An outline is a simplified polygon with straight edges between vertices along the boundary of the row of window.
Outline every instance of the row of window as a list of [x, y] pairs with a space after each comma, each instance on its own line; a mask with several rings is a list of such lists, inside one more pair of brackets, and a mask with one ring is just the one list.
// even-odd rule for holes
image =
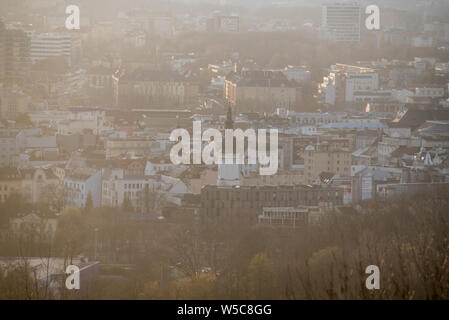
[[273, 201], [288, 200], [294, 201], [295, 200], [313, 199], [317, 198], [319, 199], [325, 197], [330, 198], [333, 196], [338, 197], [338, 191], [323, 191], [319, 193], [310, 191], [308, 192], [285, 192], [281, 193], [273, 192], [261, 192], [251, 193], [241, 192], [231, 193], [227, 192], [225, 193], [215, 192], [215, 197], [213, 192], [206, 192], [205, 200], [235, 200], [248, 201], [252, 200], [259, 201], [269, 200]]

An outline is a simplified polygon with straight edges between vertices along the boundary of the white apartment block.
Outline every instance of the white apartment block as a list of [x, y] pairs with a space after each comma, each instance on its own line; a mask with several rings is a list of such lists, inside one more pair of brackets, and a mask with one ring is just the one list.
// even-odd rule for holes
[[352, 2], [354, 3], [336, 3], [324, 5], [322, 8], [322, 26], [321, 24], [322, 37], [333, 42], [350, 43], [356, 43], [360, 42], [361, 9], [358, 3]]
[[48, 33], [36, 35], [31, 39], [30, 53], [32, 62], [34, 63], [38, 61], [47, 59], [51, 57], [66, 57], [68, 64], [72, 64], [74, 56], [76, 52], [80, 47], [80, 40], [68, 34]]
[[[162, 198], [175, 204], [180, 205], [182, 195], [190, 192], [186, 185], [179, 179], [163, 175], [151, 176], [125, 176], [123, 169], [107, 169], [104, 173], [102, 184], [102, 206], [121, 207], [127, 199], [134, 209], [141, 212], [148, 210], [146, 201], [154, 201], [154, 194], [158, 194]], [[153, 196], [153, 200], [149, 199]]]
[[350, 73], [346, 75], [346, 83], [345, 98], [346, 102], [353, 102], [355, 93], [360, 92], [373, 91], [379, 89], [379, 80], [377, 72], [371, 71], [373, 72]]
[[341, 64], [336, 64], [331, 66], [328, 76], [324, 77], [323, 82], [320, 86], [321, 90], [324, 94], [324, 100], [326, 104], [334, 105], [339, 102], [354, 102], [356, 94], [362, 92], [366, 93], [369, 92], [373, 92], [379, 90], [379, 74], [373, 69], [364, 67]]
[[293, 66], [289, 65], [282, 70], [282, 73], [286, 76], [288, 80], [293, 80], [299, 83], [301, 83], [310, 80], [311, 76], [311, 72], [305, 67], [301, 66]]
[[92, 130], [93, 134], [98, 135], [106, 133], [112, 131], [113, 128], [111, 123], [106, 119], [106, 113], [104, 109], [93, 107], [85, 107], [82, 106], [78, 107], [73, 107], [69, 108], [64, 120], [60, 121], [57, 121], [58, 134], [66, 135], [67, 134], [83, 133], [83, 131], [87, 129]]
[[445, 88], [443, 87], [423, 87], [419, 88], [415, 88], [415, 97], [432, 98], [443, 98], [445, 95]]
[[65, 204], [67, 207], [74, 206], [80, 208], [84, 207], [86, 205], [89, 195], [91, 196], [93, 207], [97, 207], [101, 206], [102, 170], [95, 171], [86, 169], [83, 169], [78, 171], [72, 172], [67, 175], [64, 180], [65, 200]]

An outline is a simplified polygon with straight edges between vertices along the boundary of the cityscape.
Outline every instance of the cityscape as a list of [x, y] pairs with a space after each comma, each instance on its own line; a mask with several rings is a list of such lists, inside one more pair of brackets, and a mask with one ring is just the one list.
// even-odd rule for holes
[[[313, 1], [305, 0], [270, 1], [266, 0], [0, 0], [0, 300], [449, 300], [449, 2], [444, 0]], [[211, 309], [189, 309], [187, 305], [177, 314], [210, 314]], [[267, 305], [251, 312], [271, 313]]]

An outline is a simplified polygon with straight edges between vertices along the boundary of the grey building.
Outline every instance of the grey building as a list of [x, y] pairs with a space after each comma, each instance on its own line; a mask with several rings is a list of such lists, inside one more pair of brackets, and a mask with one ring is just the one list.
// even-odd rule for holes
[[205, 186], [201, 192], [201, 199], [200, 214], [202, 218], [220, 218], [241, 219], [253, 222], [257, 220], [258, 216], [262, 211], [264, 207], [284, 207], [311, 206], [316, 206], [320, 205], [325, 207], [332, 208], [343, 204], [343, 189], [332, 186], [318, 186], [297, 185], [293, 186], [242, 186], [238, 187], [232, 186]]

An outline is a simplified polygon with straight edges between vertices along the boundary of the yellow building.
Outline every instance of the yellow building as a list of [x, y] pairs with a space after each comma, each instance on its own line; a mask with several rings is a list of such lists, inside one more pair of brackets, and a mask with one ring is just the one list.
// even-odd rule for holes
[[0, 203], [5, 202], [11, 195], [20, 193], [21, 187], [21, 175], [17, 168], [5, 167], [0, 169]]
[[182, 105], [193, 102], [198, 95], [199, 87], [197, 81], [185, 77], [180, 74], [171, 71], [138, 69], [133, 72], [128, 74], [114, 75], [112, 79], [115, 104], [120, 107], [131, 103], [133, 107], [146, 106], [151, 106], [155, 107], [164, 106], [173, 106]]
[[303, 153], [304, 163], [304, 179], [306, 184], [312, 184], [322, 172], [328, 172], [340, 175], [341, 177], [350, 176], [350, 170], [352, 163], [352, 154], [348, 149], [340, 148], [328, 143], [323, 143], [316, 146], [308, 145]]
[[54, 197], [56, 189], [59, 184], [59, 180], [57, 176], [53, 173], [52, 169], [33, 168], [29, 169], [23, 169], [19, 171], [22, 177], [21, 186], [21, 195], [25, 197], [29, 202], [34, 203], [49, 201]]
[[46, 201], [48, 197], [52, 197], [59, 183], [59, 179], [54, 175], [51, 169], [35, 168], [26, 169], [6, 168], [2, 168], [0, 171], [0, 202], [5, 202], [12, 194], [17, 194], [23, 197], [27, 201], [31, 203], [37, 203], [41, 201]]
[[124, 156], [142, 156], [149, 155], [150, 149], [156, 141], [151, 139], [145, 138], [128, 138], [126, 139], [110, 139], [106, 141], [105, 147], [106, 155], [106, 159], [110, 159], [119, 157]]
[[274, 110], [279, 107], [286, 108], [291, 108], [295, 106], [300, 97], [301, 91], [299, 85], [295, 82], [287, 79], [281, 72], [267, 71], [240, 71], [236, 71], [231, 73], [225, 77], [224, 86], [224, 96], [228, 102], [234, 105], [244, 105], [257, 104], [261, 108]]

